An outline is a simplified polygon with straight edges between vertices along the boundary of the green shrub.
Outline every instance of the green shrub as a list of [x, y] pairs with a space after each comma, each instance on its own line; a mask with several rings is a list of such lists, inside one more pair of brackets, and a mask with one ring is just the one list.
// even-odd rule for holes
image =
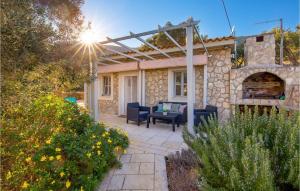
[[200, 180], [203, 190], [280, 190], [295, 189], [299, 188], [300, 176], [299, 168], [300, 124], [300, 117], [299, 113], [289, 113], [282, 109], [278, 112], [273, 108], [270, 114], [265, 113], [259, 116], [257, 107], [254, 112], [247, 109], [243, 114], [237, 111], [227, 124], [221, 126], [216, 120], [212, 119], [202, 127], [195, 127], [199, 133], [195, 136], [189, 134], [185, 131], [184, 136], [185, 140], [194, 150], [197, 154], [203, 166], [199, 171], [201, 175]]
[[52, 95], [37, 98], [32, 104], [25, 107], [16, 108], [14, 113], [9, 113], [9, 115], [3, 115], [2, 121], [1, 158], [2, 156], [1, 171], [2, 186], [3, 190], [21, 190], [19, 189], [31, 190], [94, 190], [110, 167], [118, 163], [116, 156], [116, 150], [120, 150], [125, 149], [128, 145], [128, 139], [126, 135], [119, 130], [110, 129], [106, 130], [104, 124], [98, 124], [94, 123], [87, 113], [81, 110], [74, 104], [67, 102], [62, 99]]

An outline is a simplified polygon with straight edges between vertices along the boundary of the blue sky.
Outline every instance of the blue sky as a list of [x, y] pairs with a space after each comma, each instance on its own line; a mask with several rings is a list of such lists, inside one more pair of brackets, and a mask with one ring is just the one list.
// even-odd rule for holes
[[[230, 31], [222, 5], [221, 0], [86, 0], [82, 10], [86, 21], [91, 21], [93, 30], [97, 30], [100, 39], [104, 40], [106, 36], [117, 37], [127, 35], [129, 31], [136, 32], [141, 32], [154, 29], [159, 25], [164, 25], [167, 21], [171, 21], [174, 25], [186, 20], [190, 15], [196, 20], [200, 20], [199, 28], [202, 34], [206, 34], [210, 37], [224, 36], [229, 35]], [[284, 28], [289, 28], [294, 29], [299, 22], [299, 0], [224, 0], [228, 11], [231, 22], [235, 27], [237, 36], [250, 35], [256, 34], [270, 29], [280, 24], [273, 21], [273, 23], [256, 25], [256, 22], [275, 19], [279, 18], [283, 18]], [[127, 42], [131, 45], [134, 45], [134, 42]]]

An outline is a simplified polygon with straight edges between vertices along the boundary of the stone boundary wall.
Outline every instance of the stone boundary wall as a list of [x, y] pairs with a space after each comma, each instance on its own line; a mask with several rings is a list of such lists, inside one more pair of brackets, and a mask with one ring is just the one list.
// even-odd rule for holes
[[99, 111], [101, 116], [101, 113], [116, 115], [118, 115], [119, 107], [119, 77], [118, 73], [113, 73], [113, 85], [112, 89], [113, 93], [113, 99], [111, 100], [102, 100], [98, 99]]
[[[230, 76], [231, 83], [230, 84], [230, 104], [253, 105], [268, 105], [273, 106], [271, 105], [281, 106], [293, 109], [299, 110], [300, 106], [300, 67], [292, 66], [283, 66], [272, 64], [274, 65], [265, 65], [257, 66], [253, 67], [249, 66], [238, 69], [232, 69]], [[263, 99], [243, 99], [242, 96], [243, 92], [242, 91], [242, 84], [245, 79], [251, 75], [260, 72], [268, 72], [278, 76], [280, 78], [285, 82], [285, 94], [286, 98], [285, 100]]]

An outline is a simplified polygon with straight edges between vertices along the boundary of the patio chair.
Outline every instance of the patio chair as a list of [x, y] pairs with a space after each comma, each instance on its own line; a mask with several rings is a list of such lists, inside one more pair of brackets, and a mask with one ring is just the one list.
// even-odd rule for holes
[[207, 105], [205, 109], [194, 109], [194, 125], [196, 126], [203, 125], [204, 121], [202, 120], [208, 121], [210, 117], [216, 117], [214, 118], [218, 119], [218, 113], [217, 108], [216, 106], [208, 105]]
[[127, 106], [127, 124], [129, 120], [137, 122], [138, 127], [140, 124], [140, 122], [147, 120], [148, 113], [149, 115], [150, 113], [150, 107], [140, 106], [138, 102], [133, 102], [135, 103], [128, 103]]

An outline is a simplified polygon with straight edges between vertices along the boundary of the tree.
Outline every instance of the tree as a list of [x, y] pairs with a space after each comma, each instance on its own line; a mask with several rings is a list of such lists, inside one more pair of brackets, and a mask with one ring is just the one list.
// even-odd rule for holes
[[34, 98], [40, 95], [48, 92], [65, 91], [70, 91], [82, 88], [85, 77], [87, 67], [84, 63], [85, 59], [78, 59], [78, 57], [73, 57], [74, 51], [73, 46], [78, 34], [81, 29], [83, 18], [79, 9], [84, 2], [80, 0], [7, 0], [1, 2], [1, 70], [2, 74], [1, 93], [3, 111], [7, 111], [17, 106], [25, 104]]
[[[148, 42], [159, 48], [166, 48], [173, 47], [174, 45], [174, 43], [162, 32], [161, 32], [152, 36], [146, 40]], [[181, 28], [179, 29], [175, 29], [167, 32], [179, 43], [179, 44], [183, 46], [185, 45], [186, 35], [186, 30]], [[139, 49], [142, 51], [152, 50], [146, 45], [142, 45]], [[200, 42], [200, 39], [197, 37], [199, 36], [194, 35], [194, 42]], [[168, 22], [164, 25], [167, 27], [173, 26], [174, 25], [170, 22]], [[207, 39], [207, 35], [201, 37], [204, 39]]]
[[[285, 63], [299, 64], [300, 58], [299, 60], [300, 44], [299, 40], [300, 38], [300, 25], [298, 25], [295, 27], [295, 31], [293, 31], [289, 29], [284, 31], [284, 39], [283, 46], [284, 44], [283, 58]], [[279, 28], [275, 28], [270, 31], [273, 32], [275, 36], [276, 49], [276, 59], [279, 60], [280, 42], [281, 36], [281, 32]]]

